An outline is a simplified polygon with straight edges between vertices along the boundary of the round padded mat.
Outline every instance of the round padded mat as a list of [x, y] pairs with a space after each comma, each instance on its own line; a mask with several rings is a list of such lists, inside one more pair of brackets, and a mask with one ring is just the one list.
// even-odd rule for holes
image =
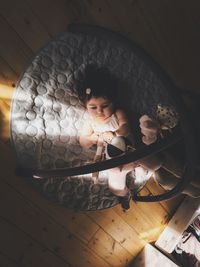
[[[78, 82], [81, 78], [87, 64], [95, 64], [101, 67], [107, 67], [110, 72], [124, 81], [124, 86], [121, 91], [122, 106], [128, 107], [129, 117], [133, 114], [155, 116], [155, 111], [158, 104], [167, 105], [174, 105], [167, 89], [170, 85], [158, 68], [143, 51], [120, 35], [98, 27], [77, 25], [70, 27], [68, 31], [61, 34], [39, 51], [19, 80], [13, 99], [11, 118], [11, 133], [13, 144], [15, 148], [19, 166], [42, 169], [54, 169], [78, 166], [92, 161], [95, 151], [91, 149], [85, 150], [79, 144], [78, 140], [80, 130], [87, 118], [85, 111], [78, 98], [76, 92]], [[26, 178], [47, 197], [67, 207], [79, 210], [93, 210], [107, 208], [118, 203], [118, 198], [108, 190], [106, 171], [101, 171], [98, 184], [94, 184], [91, 175], [86, 175], [70, 177], [55, 177], [40, 180], [29, 177]], [[131, 183], [131, 179], [136, 179], [133, 171], [129, 176], [128, 183]], [[144, 184], [145, 179], [136, 189], [138, 190]]]

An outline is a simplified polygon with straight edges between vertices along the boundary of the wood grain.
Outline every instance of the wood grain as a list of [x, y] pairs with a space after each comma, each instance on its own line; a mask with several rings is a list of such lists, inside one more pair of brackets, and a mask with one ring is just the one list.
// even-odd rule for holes
[[13, 29], [5, 20], [5, 19], [0, 16], [0, 33], [1, 31], [0, 40], [0, 57], [4, 59], [8, 64], [10, 66], [11, 66], [15, 73], [19, 76], [30, 61], [33, 55], [31, 50], [30, 49]]
[[[41, 23], [39, 19], [35, 13], [31, 10], [29, 5], [23, 0], [19, 0], [17, 6], [16, 4], [15, 8], [11, 8], [14, 1], [10, 0], [6, 0], [8, 1], [0, 1], [0, 13], [1, 15], [5, 20], [16, 31], [19, 36], [30, 49], [35, 52], [39, 50], [44, 44], [50, 40], [50, 37], [47, 31]], [[21, 14], [21, 16], [18, 15]]]
[[11, 223], [0, 217], [0, 236], [1, 234], [0, 250], [3, 254], [10, 258], [14, 261], [21, 266], [26, 267], [41, 266], [39, 267], [46, 266], [44, 267], [51, 266], [70, 267], [67, 262], [54, 255], [55, 254], [51, 252], [31, 238], [22, 231], [21, 231]]
[[[0, 221], [2, 240], [0, 248], [0, 266], [68, 266], [73, 267], [82, 266], [126, 266], [141, 250], [147, 242], [154, 242], [182, 201], [181, 197], [170, 201], [159, 203], [131, 203], [131, 208], [129, 212], [123, 213], [119, 205], [111, 209], [97, 212], [85, 213], [76, 213], [49, 201], [43, 197], [23, 179], [15, 175], [16, 164], [14, 154], [7, 141], [9, 137], [10, 109], [11, 100], [16, 83], [21, 74], [40, 48], [60, 32], [65, 31], [70, 23], [76, 22], [102, 26], [123, 34], [141, 46], [153, 59], [157, 61], [179, 87], [200, 93], [199, 59], [200, 34], [199, 30], [200, 22], [199, 18], [200, 6], [199, 1], [193, 0], [189, 2], [185, 0], [177, 0], [172, 3], [166, 0], [161, 1], [157, 0], [148, 1], [144, 0], [82, 0], [21, 0], [17, 1], [3, 0], [0, 3], [0, 143], [0, 158], [1, 162], [0, 187], [1, 195], [0, 212], [2, 217]], [[155, 194], [164, 192], [161, 188], [151, 180], [140, 194]]]

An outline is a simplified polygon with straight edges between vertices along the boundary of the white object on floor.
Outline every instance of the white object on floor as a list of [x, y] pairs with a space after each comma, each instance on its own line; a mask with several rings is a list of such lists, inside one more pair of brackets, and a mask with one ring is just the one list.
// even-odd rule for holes
[[146, 244], [144, 248], [138, 255], [135, 259], [133, 263], [130, 267], [178, 267], [178, 265], [177, 265], [163, 254], [158, 250], [156, 248], [149, 244]]
[[200, 209], [200, 198], [192, 198], [188, 196], [184, 200], [172, 218], [169, 222], [167, 226], [162, 233], [156, 242], [155, 245], [160, 249], [167, 253], [172, 253], [178, 243], [182, 237], [182, 234], [192, 221], [199, 213]]

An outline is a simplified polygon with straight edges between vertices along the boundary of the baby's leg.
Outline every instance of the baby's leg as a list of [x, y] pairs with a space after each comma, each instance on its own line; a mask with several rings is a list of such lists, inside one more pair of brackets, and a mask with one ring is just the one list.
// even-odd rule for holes
[[118, 167], [108, 170], [108, 184], [111, 191], [114, 194], [118, 196], [124, 197], [125, 196], [130, 195], [129, 189], [127, 188], [126, 183], [126, 177], [127, 173], [131, 170], [127, 169], [123, 170], [122, 168], [121, 172], [119, 167]]

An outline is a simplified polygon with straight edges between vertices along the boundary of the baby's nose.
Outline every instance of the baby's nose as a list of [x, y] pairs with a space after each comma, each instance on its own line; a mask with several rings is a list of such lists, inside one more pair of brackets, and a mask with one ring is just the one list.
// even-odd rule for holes
[[102, 113], [103, 111], [104, 110], [100, 107], [98, 107], [97, 111], [98, 113]]

